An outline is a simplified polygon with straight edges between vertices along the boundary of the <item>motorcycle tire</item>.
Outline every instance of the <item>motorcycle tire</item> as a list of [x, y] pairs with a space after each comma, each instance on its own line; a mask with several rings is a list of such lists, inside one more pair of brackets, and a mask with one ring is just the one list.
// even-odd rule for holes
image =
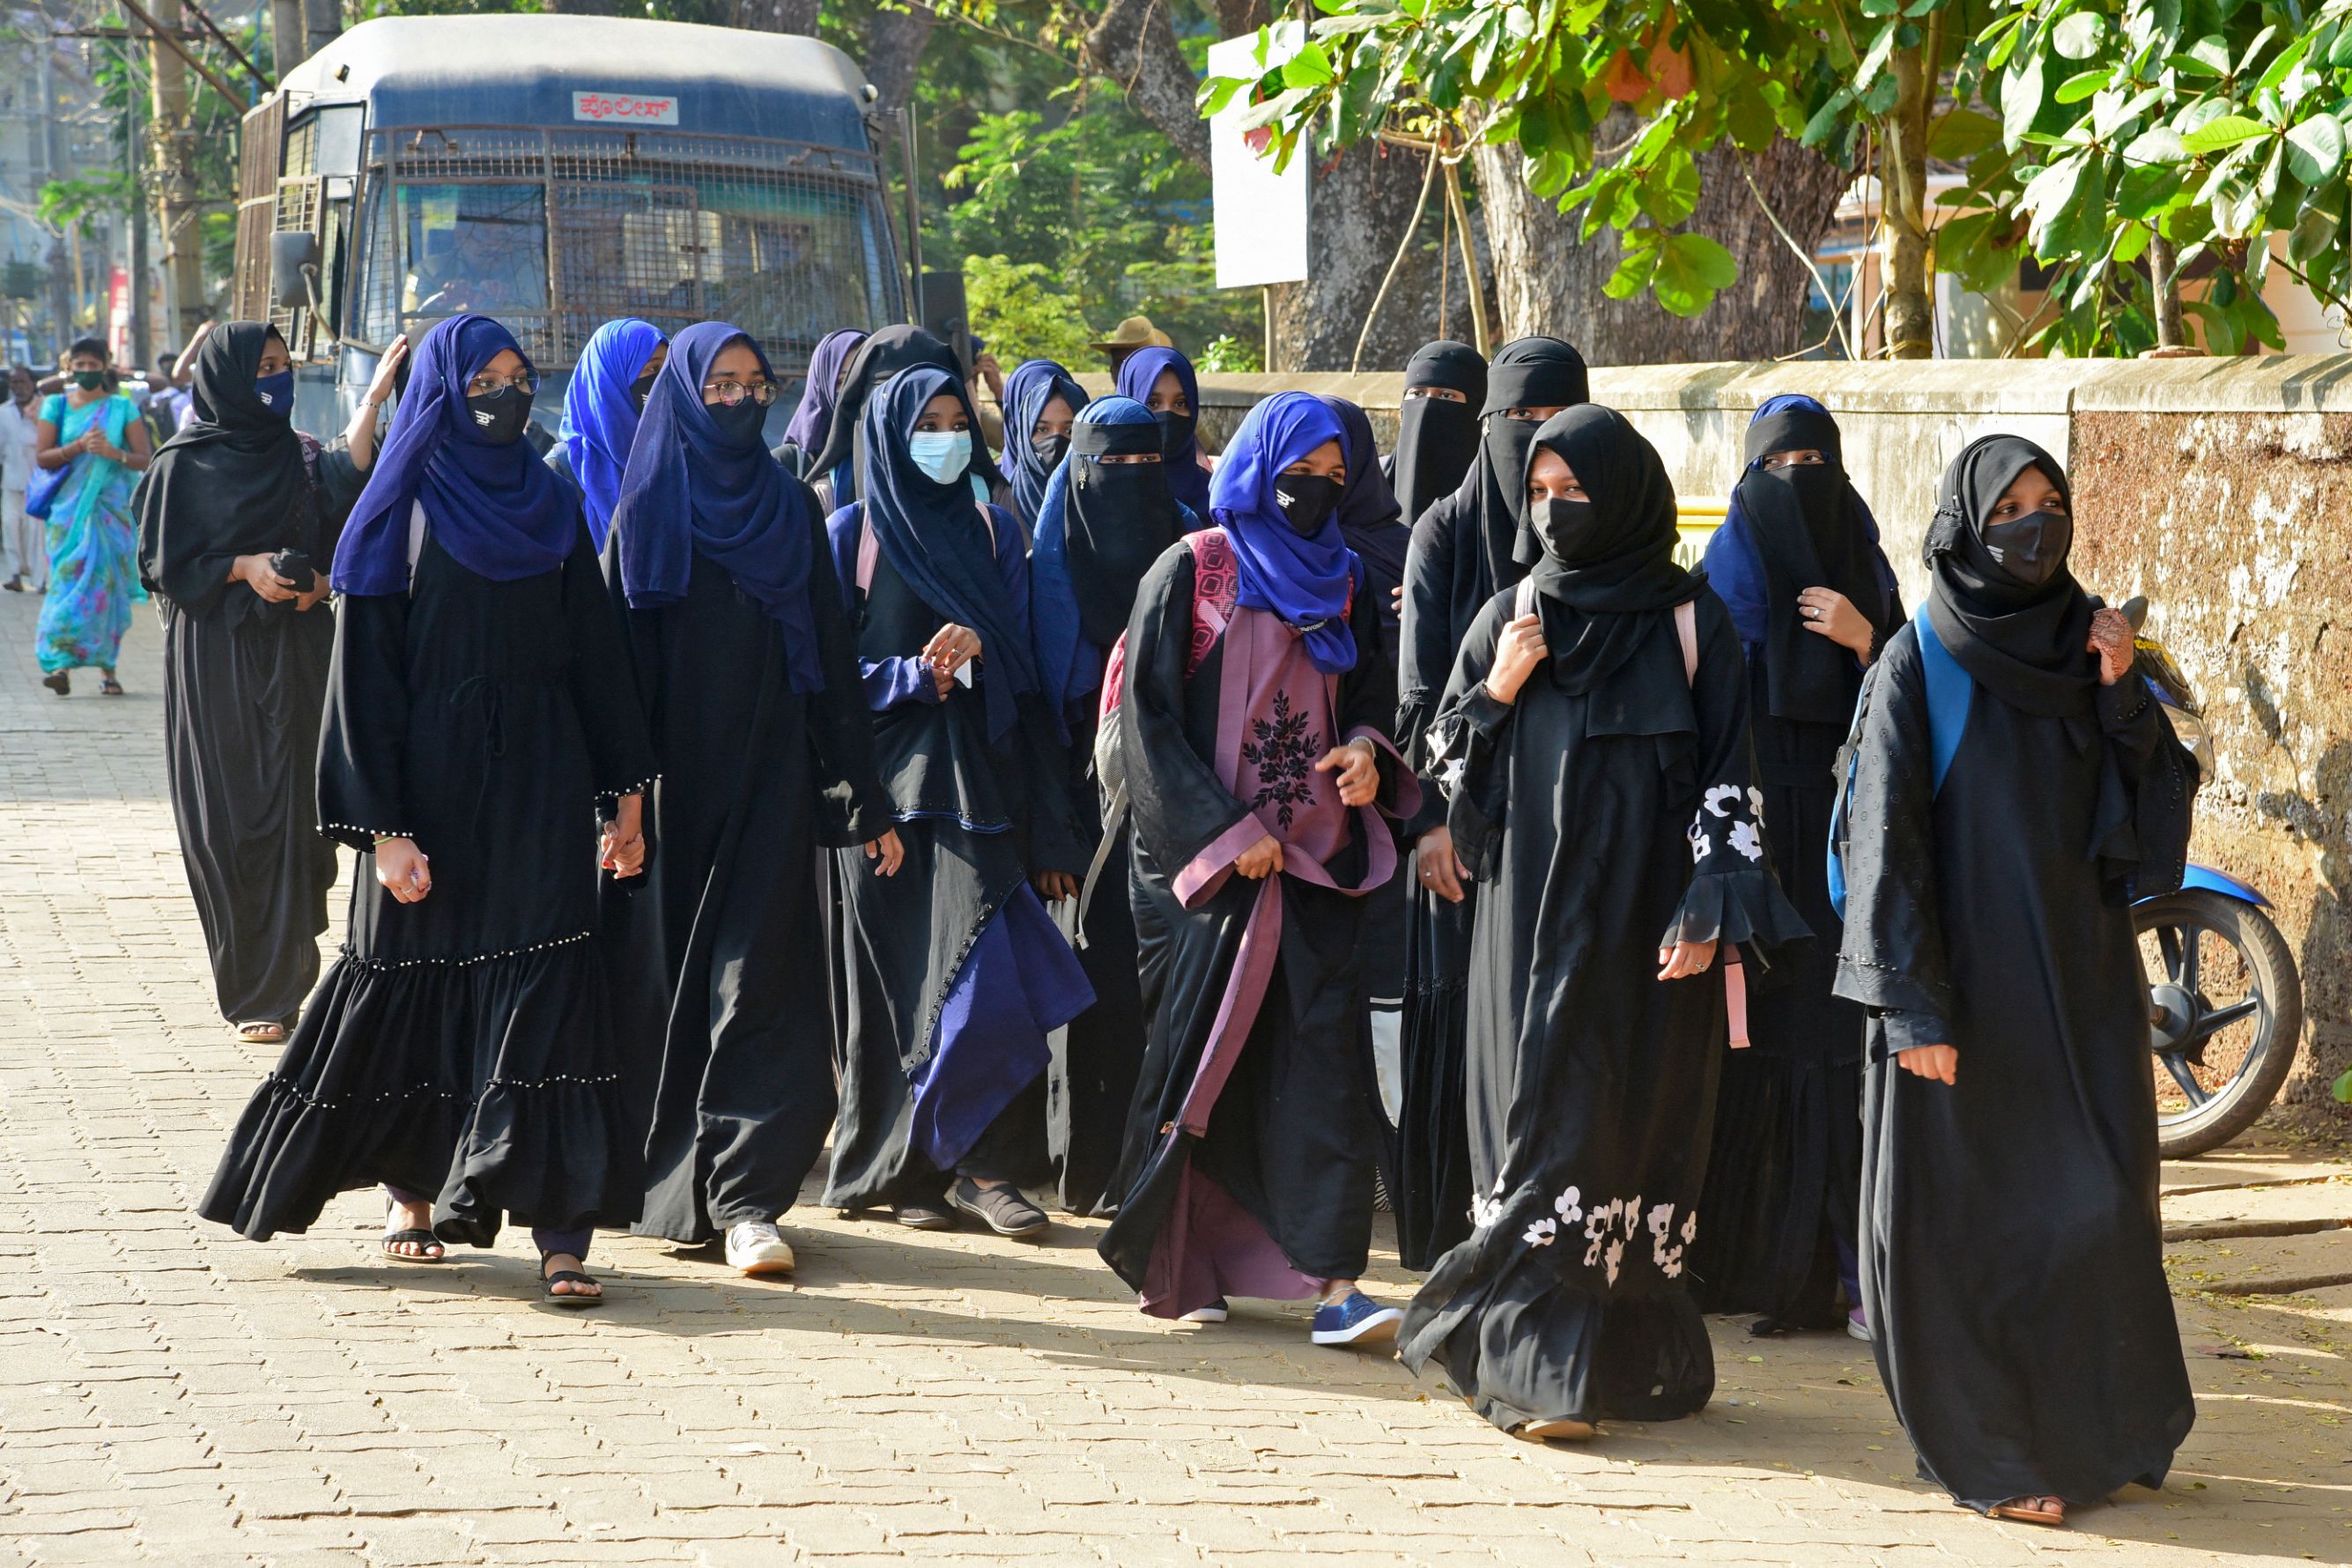
[[[2134, 907], [2136, 927], [2141, 933], [2165, 929], [2210, 932], [2231, 947], [2249, 973], [2248, 998], [2259, 1000], [2254, 1037], [2237, 1072], [2203, 1104], [2188, 1112], [2159, 1119], [2158, 1142], [2162, 1159], [2188, 1159], [2222, 1146], [2250, 1127], [2271, 1105], [2298, 1055], [2303, 1019], [2303, 1001], [2299, 973], [2284, 937], [2258, 906], [2209, 889], [2194, 889], [2143, 901]], [[2161, 1011], [2160, 994], [2170, 977], [2151, 975], [2151, 1014]], [[2162, 1056], [2152, 1054], [2153, 1070], [2160, 1081], [2171, 1079]]]

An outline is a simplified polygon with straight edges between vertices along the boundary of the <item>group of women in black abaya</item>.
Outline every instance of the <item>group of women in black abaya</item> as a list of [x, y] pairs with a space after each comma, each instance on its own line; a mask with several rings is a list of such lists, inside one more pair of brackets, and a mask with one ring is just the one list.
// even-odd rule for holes
[[[2154, 1128], [2129, 901], [2179, 878], [2195, 772], [2132, 670], [2129, 632], [2067, 573], [2073, 500], [2056, 460], [2012, 437], [1973, 442], [1942, 481], [1923, 613], [1909, 620], [1828, 409], [1804, 396], [1767, 400], [1703, 571], [1678, 563], [1677, 504], [1663, 462], [1559, 339], [1428, 346], [1410, 364], [1392, 455], [1354, 404], [1285, 391], [1255, 405], [1213, 463], [1201, 454], [1197, 381], [1172, 349], [1132, 353], [1102, 399], [1045, 360], [1011, 374], [997, 458], [948, 346], [909, 326], [825, 338], [781, 447], [762, 434], [783, 383], [760, 343], [730, 324], [608, 323], [585, 346], [547, 460], [523, 440], [539, 376], [505, 327], [461, 315], [394, 349], [334, 447], [293, 431], [285, 345], [259, 322], [213, 332], [196, 359], [194, 422], [161, 450], [139, 497], [142, 571], [167, 617], [171, 785], [225, 1016], [285, 1050], [243, 1112], [200, 1211], [253, 1238], [305, 1230], [340, 1191], [384, 1190], [387, 1258], [428, 1265], [527, 1226], [550, 1304], [600, 1302], [585, 1258], [598, 1226], [709, 1246], [750, 1275], [794, 1267], [782, 1220], [828, 1151], [823, 1202], [924, 1231], [971, 1222], [1026, 1237], [1051, 1223], [1033, 1192], [1108, 1221], [1098, 1251], [1152, 1316], [1213, 1325], [1241, 1298], [1311, 1300], [1314, 1343], [1397, 1346], [1506, 1432], [1549, 1440], [1701, 1409], [1715, 1381], [1705, 1311], [1751, 1313], [1756, 1334], [1833, 1327], [1869, 1338], [1926, 1473], [1973, 1508], [2038, 1521], [2163, 1472], [2193, 1416], [2157, 1250]], [[1381, 1186], [1421, 1289], [1402, 1307], [1361, 1289]], [[362, 857], [341, 956], [316, 977], [336, 844]], [[378, 451], [376, 412], [400, 381], [399, 417]]]

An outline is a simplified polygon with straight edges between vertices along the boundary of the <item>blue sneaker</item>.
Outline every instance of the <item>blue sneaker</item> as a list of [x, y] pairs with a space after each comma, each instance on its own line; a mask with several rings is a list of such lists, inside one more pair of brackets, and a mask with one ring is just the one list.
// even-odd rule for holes
[[1228, 1321], [1230, 1306], [1224, 1298], [1219, 1297], [1210, 1303], [1180, 1315], [1177, 1321], [1202, 1324], [1215, 1324]]
[[1312, 1321], [1311, 1342], [1318, 1345], [1349, 1345], [1393, 1343], [1403, 1314], [1398, 1308], [1381, 1306], [1358, 1289], [1338, 1300], [1318, 1305]]

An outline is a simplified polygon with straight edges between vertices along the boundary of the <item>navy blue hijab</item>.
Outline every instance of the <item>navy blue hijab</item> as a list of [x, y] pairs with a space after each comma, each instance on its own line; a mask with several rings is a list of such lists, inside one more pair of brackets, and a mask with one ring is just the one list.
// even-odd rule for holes
[[971, 492], [969, 468], [943, 482], [931, 478], [911, 457], [908, 441], [926, 405], [938, 395], [951, 394], [963, 406], [979, 454], [978, 422], [961, 378], [933, 366], [919, 365], [898, 372], [866, 399], [859, 426], [866, 458], [861, 516], [879, 551], [919, 598], [939, 615], [980, 634], [985, 665], [984, 692], [991, 739], [1005, 735], [1017, 719], [1016, 699], [1038, 689], [1037, 672], [1021, 605], [1016, 605], [998, 566], [989, 525]]
[[1347, 479], [1334, 512], [1344, 540], [1362, 563], [1385, 629], [1393, 632], [1400, 625], [1401, 613], [1390, 591], [1402, 584], [1412, 531], [1402, 519], [1400, 503], [1383, 468], [1369, 415], [1358, 405], [1345, 398], [1325, 397], [1342, 426]]
[[1176, 447], [1166, 449], [1163, 455], [1171, 488], [1178, 500], [1201, 516], [1213, 509], [1209, 473], [1201, 468], [1197, 431], [1202, 410], [1195, 371], [1190, 361], [1176, 349], [1152, 346], [1131, 353], [1120, 364], [1117, 377], [1118, 393], [1149, 407], [1151, 390], [1162, 370], [1174, 374], [1194, 421], [1193, 433]]
[[795, 692], [821, 689], [824, 679], [809, 596], [814, 535], [803, 494], [769, 453], [757, 428], [743, 441], [730, 441], [720, 432], [701, 395], [713, 362], [723, 349], [739, 341], [751, 346], [770, 381], [773, 371], [756, 342], [730, 323], [701, 322], [679, 331], [641, 416], [614, 516], [623, 585], [631, 606], [644, 608], [679, 603], [687, 593], [694, 553], [709, 555], [782, 630], [785, 669]]
[[513, 581], [558, 569], [579, 541], [583, 523], [572, 496], [524, 438], [499, 446], [485, 440], [467, 414], [466, 387], [501, 351], [522, 352], [511, 331], [488, 317], [464, 313], [436, 323], [418, 342], [394, 425], [336, 547], [331, 585], [339, 595], [358, 595], [405, 594], [411, 582], [407, 546], [413, 502], [423, 506], [431, 536], [461, 567], [494, 581]]
[[666, 341], [659, 330], [643, 320], [625, 318], [605, 322], [589, 338], [566, 389], [559, 435], [584, 498], [583, 510], [593, 542], [600, 552], [609, 531], [624, 468], [640, 417], [634, 398], [634, 385], [646, 361]]
[[1000, 471], [1009, 483], [1013, 509], [1024, 529], [1034, 533], [1048, 485], [1059, 464], [1047, 465], [1035, 452], [1031, 439], [1045, 404], [1059, 395], [1068, 405], [1074, 416], [1087, 405], [1087, 395], [1061, 363], [1036, 358], [1018, 364], [1006, 381], [1003, 403], [1004, 416], [1003, 449], [999, 461]]
[[1307, 647], [1318, 668], [1327, 674], [1345, 673], [1356, 661], [1356, 640], [1346, 620], [1356, 564], [1336, 516], [1328, 517], [1314, 535], [1302, 538], [1286, 521], [1274, 491], [1284, 469], [1328, 442], [1346, 441], [1339, 417], [1322, 399], [1306, 393], [1284, 392], [1263, 400], [1251, 409], [1212, 477], [1210, 509], [1233, 545], [1238, 569], [1240, 606], [1268, 610], [1306, 634]]

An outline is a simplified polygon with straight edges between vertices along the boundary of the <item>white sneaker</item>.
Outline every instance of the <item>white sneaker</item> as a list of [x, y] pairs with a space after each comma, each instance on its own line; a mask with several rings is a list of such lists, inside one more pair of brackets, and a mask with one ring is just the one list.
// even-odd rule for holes
[[742, 1222], [730, 1227], [726, 1237], [725, 1250], [727, 1264], [750, 1277], [792, 1272], [796, 1264], [795, 1255], [775, 1224], [768, 1222]]

